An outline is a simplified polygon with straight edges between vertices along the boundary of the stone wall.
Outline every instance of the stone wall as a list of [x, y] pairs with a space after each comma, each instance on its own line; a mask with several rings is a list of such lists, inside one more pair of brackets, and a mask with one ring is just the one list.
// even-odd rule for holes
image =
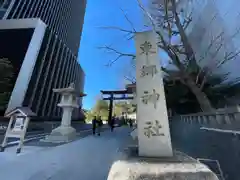
[[[188, 115], [190, 116], [174, 117], [170, 122], [171, 133], [172, 139], [173, 147], [178, 150], [182, 151], [195, 158], [217, 160], [220, 164], [221, 169], [223, 173], [225, 180], [239, 180], [240, 152], [240, 131], [238, 131], [240, 128], [240, 119], [236, 118], [238, 113], [230, 113], [232, 116], [232, 118], [222, 112], [216, 115], [216, 113], [212, 114], [194, 114]], [[213, 163], [211, 162], [213, 166], [216, 173], [221, 174], [220, 170], [216, 170], [217, 166], [216, 162]], [[217, 121], [217, 115], [220, 115]], [[206, 164], [210, 165], [210, 161]]]

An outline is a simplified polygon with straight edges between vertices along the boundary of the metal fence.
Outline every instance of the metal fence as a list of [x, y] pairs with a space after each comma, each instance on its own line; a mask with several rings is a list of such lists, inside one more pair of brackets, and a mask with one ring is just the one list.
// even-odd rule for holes
[[[218, 175], [220, 179], [231, 180], [239, 180], [240, 178], [239, 172], [240, 160], [240, 138], [239, 131], [235, 129], [240, 126], [240, 122], [235, 122], [230, 124], [216, 123], [211, 122], [207, 123], [202, 123], [196, 120], [185, 120], [179, 117], [175, 117], [170, 123], [171, 134], [172, 138], [173, 147], [178, 150], [184, 152], [193, 157], [200, 160], [211, 168]], [[212, 163], [215, 162], [215, 168], [211, 167], [210, 162]], [[219, 163], [219, 167], [216, 163]], [[205, 161], [209, 159], [210, 161]]]

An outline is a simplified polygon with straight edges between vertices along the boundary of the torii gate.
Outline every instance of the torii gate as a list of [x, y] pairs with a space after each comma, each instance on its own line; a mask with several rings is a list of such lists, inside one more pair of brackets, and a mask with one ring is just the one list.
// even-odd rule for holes
[[[122, 90], [110, 90], [106, 91], [102, 90], [101, 92], [103, 96], [108, 95], [108, 97], [103, 97], [103, 100], [107, 100], [111, 101], [109, 103], [109, 109], [108, 122], [110, 122], [112, 118], [113, 102], [115, 100], [130, 100], [134, 99], [133, 95], [134, 91], [133, 90], [135, 89], [131, 87], [135, 87], [134, 83], [133, 85], [128, 85], [127, 84], [126, 89]], [[114, 95], [122, 95], [121, 97], [117, 97]]]

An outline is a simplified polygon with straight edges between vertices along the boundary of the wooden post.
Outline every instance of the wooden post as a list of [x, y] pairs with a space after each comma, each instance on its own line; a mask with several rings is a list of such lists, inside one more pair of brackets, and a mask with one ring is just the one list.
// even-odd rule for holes
[[7, 144], [8, 136], [9, 130], [10, 132], [11, 127], [14, 117], [13, 115], [10, 119], [7, 129], [5, 133], [4, 139], [0, 148], [0, 152], [4, 152], [5, 148]]
[[199, 124], [203, 124], [202, 119], [200, 114], [199, 116], [198, 114], [197, 119], [199, 123]]
[[204, 115], [203, 114], [203, 119], [204, 123], [208, 124], [208, 116]]
[[17, 152], [16, 151], [17, 154], [21, 152], [22, 144], [23, 146], [24, 139], [28, 125], [29, 121], [29, 117], [26, 117], [24, 124], [23, 130], [20, 137], [20, 141], [18, 145]]
[[213, 115], [209, 115], [208, 118], [209, 116], [210, 124], [216, 124], [216, 117]]
[[222, 115], [220, 114], [216, 114], [216, 120], [218, 124], [222, 124], [223, 120], [222, 122]]
[[234, 120], [236, 121], [240, 121], [240, 112], [236, 112], [235, 114], [234, 112]]
[[231, 120], [230, 119], [229, 114], [225, 114], [224, 119], [226, 123], [227, 124], [231, 124]]
[[113, 93], [111, 93], [110, 98], [109, 109], [108, 122], [110, 123], [112, 119], [112, 115], [113, 103]]

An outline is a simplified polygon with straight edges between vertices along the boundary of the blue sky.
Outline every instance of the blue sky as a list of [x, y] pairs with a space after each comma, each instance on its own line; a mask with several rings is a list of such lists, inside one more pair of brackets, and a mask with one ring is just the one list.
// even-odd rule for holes
[[120, 31], [100, 28], [102, 27], [111, 26], [121, 27], [125, 29], [131, 29], [131, 25], [127, 22], [121, 9], [123, 9], [134, 24], [137, 30], [141, 30], [143, 25], [143, 20], [142, 15], [136, 0], [88, 0], [85, 17], [82, 35], [79, 52], [79, 61], [84, 70], [86, 75], [85, 80], [85, 92], [87, 95], [84, 99], [83, 104], [83, 108], [90, 109], [94, 104], [97, 98], [100, 94], [100, 90], [111, 90], [124, 88], [124, 74], [126, 74], [129, 68], [129, 64], [130, 60], [127, 58], [122, 58], [111, 67], [106, 67], [106, 64], [111, 60], [113, 60], [117, 57], [115, 53], [108, 53], [98, 48], [100, 46], [107, 45], [111, 45], [122, 52], [134, 53], [134, 42], [125, 40], [124, 36], [127, 35]]

